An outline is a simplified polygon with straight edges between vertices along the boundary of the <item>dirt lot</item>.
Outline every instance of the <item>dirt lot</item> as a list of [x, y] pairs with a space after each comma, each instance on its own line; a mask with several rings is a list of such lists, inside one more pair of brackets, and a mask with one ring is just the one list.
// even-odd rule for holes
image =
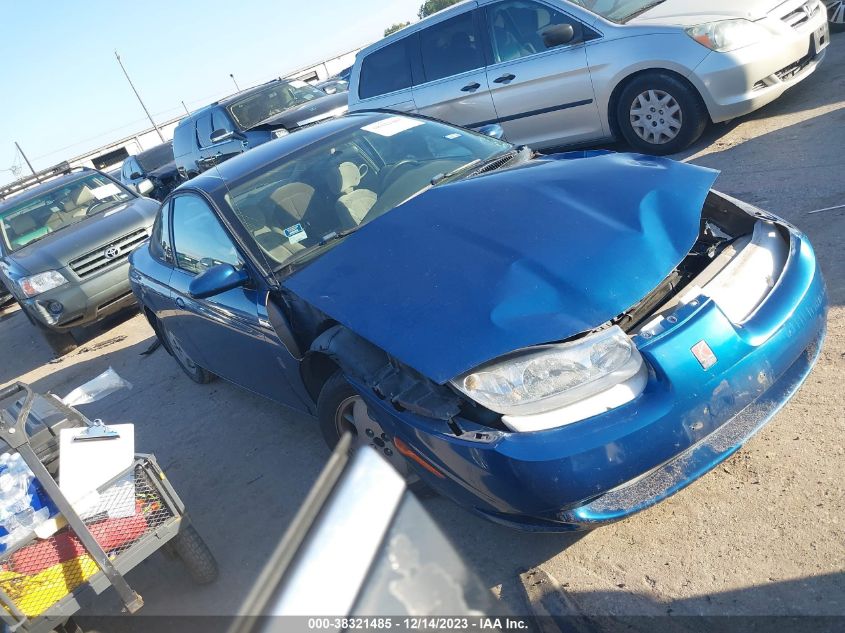
[[[427, 500], [426, 506], [483, 579], [513, 613], [654, 614], [845, 614], [845, 500], [844, 487], [845, 378], [845, 209], [810, 212], [845, 203], [845, 36], [835, 37], [827, 61], [815, 75], [774, 104], [746, 119], [714, 127], [685, 159], [722, 170], [717, 188], [786, 217], [810, 235], [827, 278], [831, 304], [828, 339], [816, 370], [792, 402], [737, 455], [692, 486], [654, 508], [622, 523], [578, 536], [517, 534], [476, 518], [444, 499]], [[14, 311], [0, 317], [0, 386], [19, 378], [61, 395], [111, 366], [134, 384], [134, 389], [82, 408], [87, 414], [113, 423], [135, 422], [137, 447], [156, 453], [219, 560], [222, 575], [215, 585], [197, 589], [178, 565], [158, 555], [143, 564], [128, 577], [147, 602], [142, 615], [233, 614], [328, 457], [314, 420], [288, 411], [220, 381], [202, 387], [189, 382], [163, 350], [145, 358], [139, 355], [152, 344], [152, 332], [140, 316], [110, 324], [74, 353], [51, 364], [49, 351], [22, 315]], [[90, 611], [89, 627], [98, 628], [98, 616], [120, 612], [115, 597], [103, 596]], [[124, 621], [119, 629], [138, 630], [144, 622]]]

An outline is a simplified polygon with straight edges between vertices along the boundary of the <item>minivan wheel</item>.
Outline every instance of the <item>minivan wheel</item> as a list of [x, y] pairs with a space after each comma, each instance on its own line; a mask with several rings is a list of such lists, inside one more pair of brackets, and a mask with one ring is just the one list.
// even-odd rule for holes
[[413, 473], [406, 460], [397, 450], [392, 440], [377, 421], [370, 416], [368, 408], [362, 397], [351, 386], [342, 372], [338, 371], [329, 378], [320, 391], [317, 403], [317, 415], [323, 437], [329, 448], [333, 450], [343, 435], [348, 432], [352, 435], [351, 453], [364, 446], [369, 446], [381, 453], [405, 479], [407, 488], [419, 496], [430, 496], [434, 493], [417, 475]]
[[627, 142], [638, 151], [649, 154], [662, 155], [677, 153], [685, 149], [701, 137], [710, 118], [700, 97], [693, 88], [680, 79], [667, 73], [653, 72], [637, 76], [623, 89], [617, 102], [616, 113], [618, 127]]
[[159, 323], [156, 329], [157, 336], [160, 332], [164, 334], [160, 337], [167, 350], [190, 379], [199, 384], [207, 384], [214, 380], [215, 375], [198, 365], [183, 348], [176, 336]]
[[826, 0], [825, 4], [827, 6], [830, 30], [834, 32], [840, 32], [845, 31], [845, 0]]

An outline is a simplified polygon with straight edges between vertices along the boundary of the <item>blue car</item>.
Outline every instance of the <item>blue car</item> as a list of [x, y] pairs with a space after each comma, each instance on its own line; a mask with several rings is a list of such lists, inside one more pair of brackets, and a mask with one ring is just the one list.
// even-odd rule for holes
[[495, 138], [423, 118], [370, 111], [348, 115], [271, 142], [223, 164], [178, 188], [163, 204], [149, 244], [132, 254], [130, 275], [133, 289], [159, 339], [189, 377], [202, 384], [218, 376], [286, 405], [314, 414], [330, 447], [349, 431], [356, 446], [372, 445], [415, 485], [423, 484], [494, 521], [524, 530], [563, 531], [588, 528], [629, 516], [673, 494], [731, 455], [785, 404], [812, 370], [825, 334], [827, 297], [812, 246], [803, 234], [784, 220], [713, 190], [716, 171], [644, 155], [585, 152], [543, 156]]

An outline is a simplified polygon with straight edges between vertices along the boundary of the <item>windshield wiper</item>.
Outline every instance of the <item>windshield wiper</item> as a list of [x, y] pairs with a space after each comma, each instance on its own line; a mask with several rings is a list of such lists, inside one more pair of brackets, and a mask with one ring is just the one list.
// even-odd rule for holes
[[514, 158], [526, 149], [525, 145], [500, 152], [485, 159], [477, 159], [452, 171], [445, 174], [437, 174], [431, 181], [431, 185], [436, 186], [445, 181], [450, 180], [465, 173], [472, 174], [484, 170], [484, 168], [507, 157]]
[[628, 15], [621, 19], [621, 23], [626, 23], [631, 20], [664, 3], [667, 0], [657, 0], [657, 1], [650, 3], [634, 12]]

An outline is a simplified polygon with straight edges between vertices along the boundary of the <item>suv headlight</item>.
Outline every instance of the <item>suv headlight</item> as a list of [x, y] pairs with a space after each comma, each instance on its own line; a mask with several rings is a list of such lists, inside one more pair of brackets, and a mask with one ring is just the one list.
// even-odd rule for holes
[[643, 359], [629, 337], [617, 325], [572, 342], [536, 347], [487, 364], [452, 381], [452, 385], [471, 399], [493, 411], [503, 414], [531, 415], [563, 407], [606, 391], [638, 374], [644, 366]]
[[770, 34], [768, 30], [759, 24], [743, 19], [733, 19], [702, 24], [685, 29], [686, 33], [700, 44], [716, 52], [728, 52], [752, 45], [762, 40]]
[[17, 280], [18, 284], [25, 295], [30, 298], [38, 295], [68, 283], [67, 279], [59, 272], [55, 270], [51, 270]]

